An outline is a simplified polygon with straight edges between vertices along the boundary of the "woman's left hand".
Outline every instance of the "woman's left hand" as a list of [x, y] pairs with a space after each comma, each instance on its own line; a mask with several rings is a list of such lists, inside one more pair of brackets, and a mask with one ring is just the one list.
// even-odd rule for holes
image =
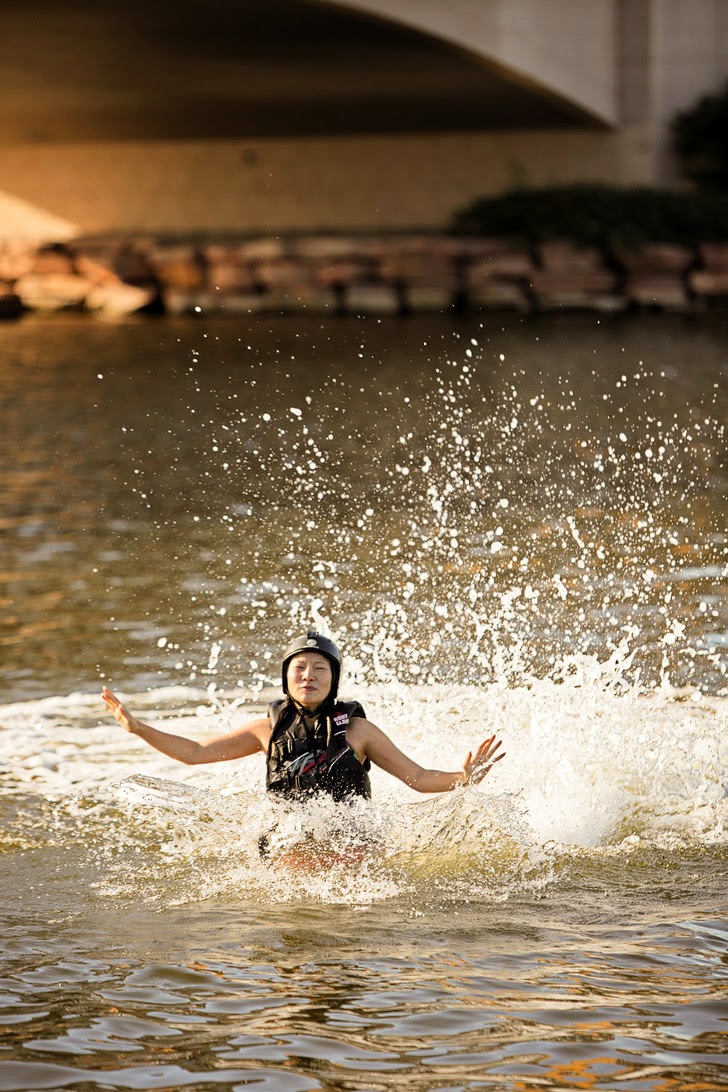
[[464, 762], [463, 769], [466, 784], [479, 784], [490, 771], [495, 763], [505, 757], [505, 753], [495, 754], [501, 746], [501, 741], [496, 741], [495, 734], [484, 741], [479, 747], [475, 753], [469, 752]]

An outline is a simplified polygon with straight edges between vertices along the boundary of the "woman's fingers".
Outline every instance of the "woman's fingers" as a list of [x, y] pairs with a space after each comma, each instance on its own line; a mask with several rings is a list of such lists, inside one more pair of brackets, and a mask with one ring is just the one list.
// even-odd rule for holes
[[484, 741], [480, 746], [478, 752], [478, 756], [484, 760], [488, 760], [495, 755], [498, 750], [502, 745], [500, 740], [496, 741], [494, 735]]
[[478, 784], [492, 768], [495, 763], [505, 756], [505, 752], [499, 754], [495, 754], [502, 745], [501, 741], [497, 741], [494, 734], [482, 742], [475, 753], [475, 757], [469, 752], [464, 764], [464, 769], [469, 783]]
[[115, 715], [123, 709], [123, 706], [117, 697], [109, 691], [102, 692], [102, 698], [105, 703], [114, 716]]
[[482, 742], [478, 750], [479, 755], [487, 754], [497, 749], [501, 745], [499, 741], [495, 742], [495, 734], [494, 734]]
[[128, 731], [131, 731], [131, 727], [134, 720], [132, 716], [125, 708], [117, 697], [108, 688], [104, 687], [101, 695], [104, 702], [119, 724]]
[[121, 704], [118, 699], [115, 694], [106, 687], [104, 687], [101, 694], [102, 700], [110, 707], [115, 707]]

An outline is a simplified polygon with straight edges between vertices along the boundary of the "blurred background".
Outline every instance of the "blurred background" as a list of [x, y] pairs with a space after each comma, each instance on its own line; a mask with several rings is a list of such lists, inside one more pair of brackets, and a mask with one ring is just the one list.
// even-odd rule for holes
[[0, 10], [0, 237], [51, 240], [103, 233], [205, 234], [441, 229], [458, 210], [480, 197], [513, 189], [573, 182], [667, 186], [686, 184], [670, 132], [676, 117], [721, 90], [728, 72], [728, 4], [723, 0], [493, 0], [210, 0], [203, 7], [189, 0], [130, 0], [122, 6], [107, 0], [2, 0]]

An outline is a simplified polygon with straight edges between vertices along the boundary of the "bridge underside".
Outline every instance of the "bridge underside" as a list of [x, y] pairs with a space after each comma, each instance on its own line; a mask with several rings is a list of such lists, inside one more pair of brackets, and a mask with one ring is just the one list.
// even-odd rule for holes
[[347, 12], [330, 5], [289, 0], [153, 0], [22, 0], [0, 0], [0, 141], [6, 144], [62, 143], [119, 140], [174, 140], [296, 137], [345, 134], [591, 127], [599, 124], [582, 111], [482, 59], [395, 24]]

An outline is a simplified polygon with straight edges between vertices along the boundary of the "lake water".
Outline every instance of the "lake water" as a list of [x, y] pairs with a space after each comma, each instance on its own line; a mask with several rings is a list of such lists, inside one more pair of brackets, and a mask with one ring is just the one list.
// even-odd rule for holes
[[[474, 1090], [599, 1089], [682, 1092], [728, 1088], [728, 862], [728, 501], [728, 320], [634, 315], [386, 319], [139, 320], [116, 326], [70, 317], [0, 326], [0, 603], [0, 1089]], [[374, 769], [372, 805], [345, 811], [323, 803], [279, 815], [263, 791], [263, 758], [207, 767], [182, 767], [122, 732], [105, 713], [97, 693], [108, 683], [146, 720], [200, 739], [260, 714], [277, 692], [281, 647], [309, 624], [331, 633], [345, 652], [344, 691], [421, 764], [456, 770], [470, 746], [497, 730], [508, 755], [479, 788], [425, 798]], [[282, 849], [329, 836], [335, 822], [338, 848], [366, 845], [365, 859], [351, 866], [275, 868], [259, 858], [258, 838], [272, 828]]]

